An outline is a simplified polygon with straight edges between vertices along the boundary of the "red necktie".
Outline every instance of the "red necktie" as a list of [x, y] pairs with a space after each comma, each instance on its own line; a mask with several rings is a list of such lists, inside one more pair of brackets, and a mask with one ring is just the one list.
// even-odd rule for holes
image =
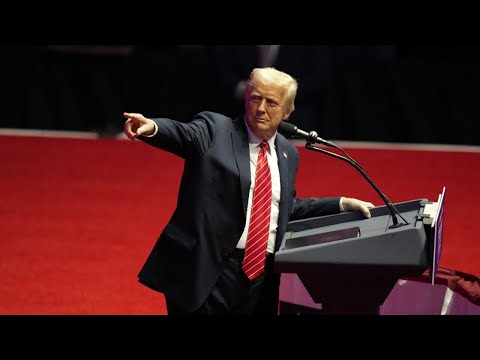
[[267, 157], [268, 142], [265, 139], [260, 145], [261, 149], [258, 156], [256, 171], [255, 183], [249, 227], [246, 243], [245, 254], [242, 268], [247, 277], [252, 280], [263, 273], [266, 257], [269, 233], [272, 192], [271, 177]]

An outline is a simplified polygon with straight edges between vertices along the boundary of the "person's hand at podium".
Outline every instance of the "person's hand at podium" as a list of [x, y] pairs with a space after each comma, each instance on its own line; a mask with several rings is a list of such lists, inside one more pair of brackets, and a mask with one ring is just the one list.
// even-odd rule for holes
[[367, 218], [371, 218], [371, 214], [369, 210], [370, 208], [374, 208], [376, 206], [370, 202], [363, 201], [358, 199], [354, 198], [343, 197], [340, 202], [341, 206], [341, 210], [344, 212], [349, 211], [354, 211], [358, 210], [359, 211]]

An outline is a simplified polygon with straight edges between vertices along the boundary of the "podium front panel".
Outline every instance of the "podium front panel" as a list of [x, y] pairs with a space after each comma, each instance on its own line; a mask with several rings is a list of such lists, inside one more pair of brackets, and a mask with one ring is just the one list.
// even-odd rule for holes
[[275, 256], [274, 268], [276, 272], [289, 273], [313, 273], [320, 274], [327, 271], [330, 277], [333, 271], [340, 273], [349, 273], [353, 276], [369, 273], [376, 274], [383, 271], [389, 274], [397, 273], [401, 276], [412, 276], [422, 272], [427, 269], [430, 261], [428, 238], [421, 216], [424, 199], [394, 204], [395, 208], [408, 223], [402, 227], [391, 228], [392, 222], [391, 214], [386, 206], [381, 206], [371, 209], [372, 218], [366, 220], [360, 212], [350, 212], [290, 222], [279, 250]]

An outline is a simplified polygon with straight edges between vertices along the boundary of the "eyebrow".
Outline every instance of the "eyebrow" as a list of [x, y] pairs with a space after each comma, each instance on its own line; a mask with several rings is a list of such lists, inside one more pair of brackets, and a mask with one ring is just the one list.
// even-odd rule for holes
[[261, 94], [257, 91], [253, 90], [251, 93], [251, 96], [255, 96], [264, 97], [268, 100], [272, 100], [278, 103], [282, 100], [280, 99], [282, 98], [274, 96], [270, 95], [271, 96], [265, 96]]

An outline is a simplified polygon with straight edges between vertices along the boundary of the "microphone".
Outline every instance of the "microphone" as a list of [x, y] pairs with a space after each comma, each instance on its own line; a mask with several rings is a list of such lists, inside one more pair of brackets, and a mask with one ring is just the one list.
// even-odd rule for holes
[[[308, 132], [301, 130], [293, 124], [282, 120], [277, 130], [283, 135], [287, 137], [298, 137], [307, 140], [306, 148], [312, 150], [324, 153], [347, 162], [358, 170], [370, 184], [385, 203], [391, 215], [393, 224], [388, 228], [395, 228], [409, 224], [401, 215], [388, 198], [382, 193], [378, 187], [367, 175], [359, 164], [346, 153], [343, 149], [331, 142], [320, 138], [315, 131]], [[338, 149], [344, 153], [346, 157], [337, 154], [311, 145], [314, 143], [320, 143]], [[405, 223], [399, 223], [396, 215], [402, 218]]]
[[317, 143], [326, 145], [336, 147], [335, 145], [328, 141], [323, 139], [314, 131], [307, 132], [299, 129], [298, 127], [291, 123], [286, 121], [282, 121], [277, 129], [280, 133], [289, 137], [294, 136], [307, 140], [310, 143]]

